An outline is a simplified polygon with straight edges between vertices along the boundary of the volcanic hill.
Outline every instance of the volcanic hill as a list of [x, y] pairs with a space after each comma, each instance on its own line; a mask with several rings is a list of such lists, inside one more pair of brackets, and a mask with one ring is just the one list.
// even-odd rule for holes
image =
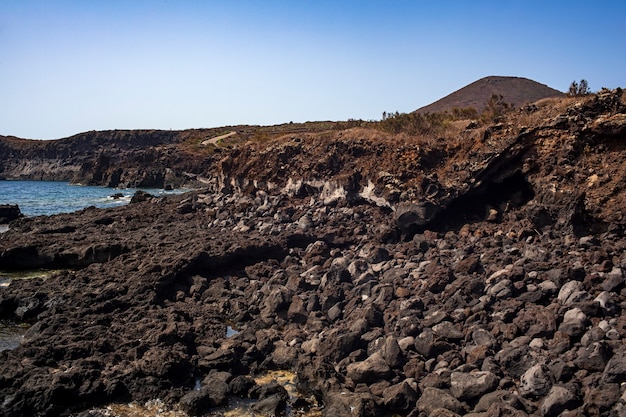
[[504, 103], [511, 104], [515, 107], [519, 107], [526, 104], [532, 103], [545, 98], [563, 96], [564, 93], [532, 80], [519, 77], [489, 76], [478, 80], [432, 103], [415, 111], [422, 113], [432, 113], [450, 111], [455, 108], [475, 108], [479, 113], [484, 110], [489, 100], [492, 95], [501, 95]]

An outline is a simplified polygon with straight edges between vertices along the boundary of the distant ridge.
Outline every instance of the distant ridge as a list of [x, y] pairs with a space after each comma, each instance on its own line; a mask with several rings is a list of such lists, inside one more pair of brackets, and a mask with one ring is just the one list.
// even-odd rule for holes
[[502, 94], [504, 102], [511, 103], [516, 107], [550, 97], [564, 95], [564, 93], [532, 80], [520, 77], [493, 76], [489, 76], [478, 80], [432, 103], [415, 111], [420, 113], [449, 111], [456, 107], [462, 108], [473, 107], [479, 112], [483, 111], [490, 97], [494, 94]]

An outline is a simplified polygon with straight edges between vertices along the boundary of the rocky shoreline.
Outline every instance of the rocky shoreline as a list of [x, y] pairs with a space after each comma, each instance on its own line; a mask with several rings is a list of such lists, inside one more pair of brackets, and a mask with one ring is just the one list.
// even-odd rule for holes
[[[422, 165], [406, 165], [417, 173], [407, 181], [391, 166], [378, 166], [389, 154], [363, 140], [337, 152], [371, 160], [347, 176], [335, 159], [332, 176], [313, 178], [295, 177], [294, 172], [324, 172], [319, 165], [306, 170], [297, 161], [312, 161], [307, 152], [322, 145], [312, 137], [289, 139], [267, 151], [241, 150], [223, 158], [206, 189], [163, 199], [138, 192], [129, 206], [107, 209], [88, 208], [75, 213], [13, 220], [10, 230], [0, 236], [0, 269], [49, 268], [63, 271], [46, 279], [17, 280], [0, 290], [0, 317], [33, 322], [20, 347], [0, 354], [0, 415], [25, 416], [93, 415], [88, 409], [110, 403], [159, 399], [199, 416], [237, 396], [257, 398], [258, 414], [280, 415], [287, 405], [284, 390], [274, 384], [259, 386], [250, 377], [269, 370], [295, 371], [299, 390], [317, 398], [325, 416], [379, 416], [394, 413], [405, 416], [618, 416], [626, 414], [626, 257], [624, 171], [626, 120], [620, 90], [596, 95], [522, 128], [500, 123], [476, 133], [482, 139], [464, 153], [438, 154], [444, 163], [433, 165], [422, 154]], [[280, 179], [268, 172], [286, 151]], [[331, 164], [335, 157], [326, 153], [315, 160]], [[227, 337], [227, 325], [239, 331]]]

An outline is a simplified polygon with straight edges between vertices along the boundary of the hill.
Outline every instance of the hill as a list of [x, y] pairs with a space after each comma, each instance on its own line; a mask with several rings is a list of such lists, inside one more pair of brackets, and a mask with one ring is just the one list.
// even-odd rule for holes
[[494, 94], [502, 95], [504, 103], [511, 103], [516, 107], [550, 97], [562, 96], [564, 93], [530, 79], [518, 77], [489, 76], [478, 80], [428, 105], [416, 110], [416, 112], [423, 113], [431, 113], [447, 111], [456, 107], [461, 108], [474, 107], [479, 113], [483, 111], [490, 97]]

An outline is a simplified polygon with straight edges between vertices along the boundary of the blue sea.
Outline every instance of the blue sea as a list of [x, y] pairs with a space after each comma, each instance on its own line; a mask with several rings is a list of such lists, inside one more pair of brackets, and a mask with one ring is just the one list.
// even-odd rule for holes
[[[34, 216], [73, 212], [91, 206], [95, 206], [100, 208], [117, 206], [127, 204], [137, 189], [115, 189], [93, 186], [84, 186], [72, 185], [67, 182], [43, 181], [0, 181], [0, 204], [17, 204], [24, 216]], [[154, 189], [142, 189], [153, 195], [175, 194], [190, 190], [182, 189], [170, 190]]]

